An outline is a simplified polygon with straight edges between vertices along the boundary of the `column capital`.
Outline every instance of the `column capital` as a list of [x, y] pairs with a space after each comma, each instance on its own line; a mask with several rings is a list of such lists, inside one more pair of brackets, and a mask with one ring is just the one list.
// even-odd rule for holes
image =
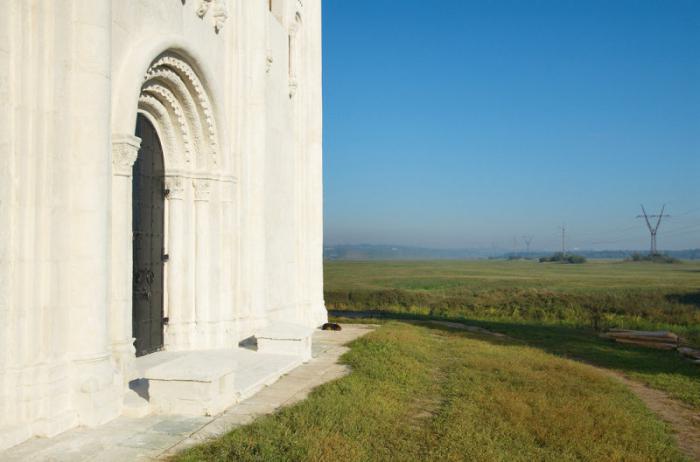
[[195, 195], [195, 201], [208, 201], [211, 196], [211, 181], [206, 179], [194, 179], [193, 183]]
[[167, 197], [170, 200], [180, 200], [184, 199], [185, 186], [183, 178], [178, 176], [165, 176], [165, 187], [168, 192]]
[[141, 142], [141, 139], [133, 135], [125, 134], [116, 134], [112, 136], [112, 155], [113, 175], [120, 176], [132, 176], [132, 169], [137, 157]]

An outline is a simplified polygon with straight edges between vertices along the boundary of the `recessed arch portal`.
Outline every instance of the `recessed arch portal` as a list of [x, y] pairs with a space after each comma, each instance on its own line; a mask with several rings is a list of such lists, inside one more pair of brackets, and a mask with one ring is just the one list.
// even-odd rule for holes
[[210, 97], [197, 72], [186, 60], [176, 53], [170, 51], [161, 54], [151, 63], [144, 77], [138, 103], [138, 111], [148, 117], [160, 135], [164, 146], [166, 169], [207, 171], [216, 168], [219, 163], [219, 155], [218, 130]]
[[[127, 371], [135, 353], [141, 355], [159, 349], [187, 349], [193, 347], [195, 310], [207, 310], [206, 290], [200, 290], [208, 276], [209, 262], [207, 258], [209, 231], [206, 227], [208, 204], [212, 182], [225, 175], [228, 162], [223, 157], [217, 124], [216, 85], [199, 69], [197, 55], [176, 47], [147, 60], [148, 50], [135, 56], [134, 65], [125, 67], [119, 79], [120, 97], [115, 97], [113, 145], [113, 246], [112, 339], [121, 369]], [[139, 164], [131, 168], [147, 149], [158, 151], [157, 162], [151, 162], [153, 181], [145, 181]], [[137, 212], [145, 207], [153, 212], [150, 242], [137, 241], [137, 234], [143, 232], [143, 218]], [[144, 181], [151, 186], [150, 193], [143, 194]], [[152, 306], [143, 299], [154, 297]], [[192, 222], [198, 225], [195, 231], [191, 227]], [[137, 72], [139, 64], [144, 67]]]

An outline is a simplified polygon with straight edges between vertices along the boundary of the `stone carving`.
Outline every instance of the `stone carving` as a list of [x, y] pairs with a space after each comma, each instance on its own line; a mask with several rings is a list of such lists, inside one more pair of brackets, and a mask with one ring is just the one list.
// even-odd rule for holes
[[266, 56], [266, 74], [269, 74], [271, 71], [274, 60], [272, 54], [272, 53], [269, 49]]
[[197, 16], [204, 18], [209, 10], [212, 10], [212, 19], [215, 30], [217, 33], [222, 29], [225, 22], [228, 17], [228, 12], [225, 0], [200, 0], [199, 6], [196, 11]]
[[138, 155], [138, 151], [140, 147], [141, 139], [135, 136], [123, 134], [124, 135], [114, 135], [112, 141], [112, 154], [113, 174], [120, 176], [131, 176], [133, 165], [136, 160]]
[[203, 18], [206, 14], [212, 2], [212, 0], [200, 0], [200, 4], [197, 10], [197, 15], [201, 18]]
[[217, 33], [222, 29], [224, 24], [228, 17], [228, 13], [226, 7], [220, 3], [217, 3], [214, 8], [213, 14], [214, 26]]
[[196, 201], [209, 201], [211, 194], [211, 181], [204, 179], [194, 179], [193, 183]]
[[184, 182], [182, 177], [176, 176], [169, 176], [165, 178], [165, 187], [167, 191], [167, 198], [170, 200], [180, 200], [184, 199], [185, 187]]

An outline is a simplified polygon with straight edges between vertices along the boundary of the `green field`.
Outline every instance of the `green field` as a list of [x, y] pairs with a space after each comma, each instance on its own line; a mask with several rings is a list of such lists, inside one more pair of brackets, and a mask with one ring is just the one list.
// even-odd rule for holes
[[472, 319], [565, 324], [578, 326], [619, 327], [650, 329], [672, 329], [694, 343], [700, 343], [700, 262], [686, 262], [675, 264], [636, 263], [616, 261], [595, 261], [579, 265], [570, 265], [529, 261], [465, 261], [373, 262], [334, 261], [325, 263], [325, 296], [327, 307], [332, 310], [374, 310], [444, 317], [464, 317]]
[[700, 367], [680, 358], [677, 353], [616, 344], [598, 337], [598, 331], [593, 328], [621, 327], [649, 329], [670, 329], [682, 335], [693, 344], [700, 344], [700, 263], [663, 264], [602, 261], [578, 265], [547, 264], [525, 261], [440, 261], [436, 262], [327, 262], [325, 272], [326, 301], [329, 310], [376, 311], [400, 318], [439, 318], [456, 320], [498, 331], [554, 354], [617, 370], [648, 385], [661, 390], [695, 408], [700, 409]]
[[[694, 342], [700, 341], [700, 263], [671, 264], [596, 262], [579, 265], [543, 264], [525, 261], [441, 261], [433, 262], [327, 262], [325, 268], [325, 296], [328, 309], [345, 311], [334, 318], [343, 321], [373, 316], [382, 328], [350, 344], [352, 350], [341, 358], [353, 371], [351, 375], [319, 387], [303, 402], [263, 418], [177, 456], [179, 461], [220, 460], [282, 461], [447, 460], [519, 461], [601, 460], [686, 460], [675, 445], [670, 427], [659, 419], [624, 385], [589, 365], [620, 371], [628, 378], [661, 390], [692, 409], [700, 410], [700, 368], [672, 352], [616, 344], [597, 335], [604, 327], [670, 328]], [[414, 322], [434, 319], [451, 320], [505, 334], [502, 338]]]
[[625, 386], [602, 375], [591, 367], [555, 356], [512, 341], [447, 329], [390, 322], [378, 330], [353, 342], [343, 361], [352, 367], [352, 375], [319, 387], [304, 401], [179, 455], [178, 461], [225, 460], [248, 461], [407, 461], [430, 460], [524, 461], [560, 461], [685, 460], [673, 442], [668, 427], [650, 412]]

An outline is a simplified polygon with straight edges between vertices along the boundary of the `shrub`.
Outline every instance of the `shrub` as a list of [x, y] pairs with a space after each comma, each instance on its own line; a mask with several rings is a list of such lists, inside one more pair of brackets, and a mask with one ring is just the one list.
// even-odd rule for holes
[[558, 252], [550, 257], [541, 257], [539, 260], [540, 263], [550, 262], [554, 262], [574, 264], [581, 264], [586, 262], [587, 260], [584, 256], [572, 254], [565, 254], [561, 252]]
[[676, 258], [667, 255], [661, 254], [655, 254], [643, 255], [637, 252], [636, 252], [626, 259], [626, 261], [641, 262], [664, 263], [670, 264], [671, 263], [677, 263], [681, 261]]

